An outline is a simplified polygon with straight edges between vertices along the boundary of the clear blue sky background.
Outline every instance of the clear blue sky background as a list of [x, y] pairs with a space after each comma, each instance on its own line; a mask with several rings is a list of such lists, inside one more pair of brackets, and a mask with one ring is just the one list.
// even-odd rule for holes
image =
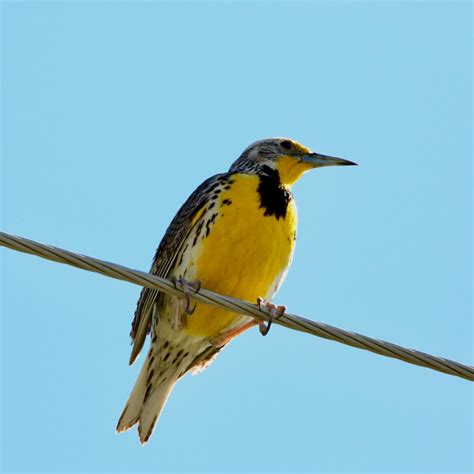
[[[290, 136], [320, 152], [360, 162], [360, 167], [322, 169], [307, 175], [294, 188], [301, 218], [294, 264], [276, 302], [286, 304], [291, 312], [467, 363], [472, 363], [471, 276], [471, 6], [468, 2], [192, 3], [128, 2], [2, 2], [2, 147], [3, 230], [146, 271], [168, 222], [191, 191], [207, 176], [224, 171], [250, 141], [269, 136]], [[5, 249], [3, 256], [2, 364], [3, 464], [4, 471], [236, 471], [313, 471], [468, 472], [472, 470], [472, 388], [469, 382], [277, 327], [264, 339], [255, 329], [232, 343], [207, 372], [180, 381], [149, 444], [142, 449], [134, 430], [119, 436], [113, 431], [142, 361], [129, 369], [129, 326], [140, 288]]]

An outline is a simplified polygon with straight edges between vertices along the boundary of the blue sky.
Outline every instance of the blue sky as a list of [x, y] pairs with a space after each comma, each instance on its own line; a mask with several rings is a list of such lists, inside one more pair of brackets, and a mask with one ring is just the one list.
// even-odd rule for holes
[[[12, 2], [2, 2], [2, 230], [146, 271], [168, 222], [191, 191], [206, 177], [225, 170], [250, 142], [268, 136], [290, 136], [319, 152], [358, 161], [360, 167], [321, 169], [308, 174], [294, 187], [300, 218], [295, 262], [276, 300], [294, 313], [472, 365], [471, 254], [472, 7], [469, 2], [221, 2]], [[134, 431], [118, 436], [113, 429], [142, 362], [129, 369], [129, 326], [140, 288], [8, 250], [2, 251], [2, 443], [3, 471], [213, 472], [472, 472], [472, 387], [469, 382], [277, 327], [264, 339], [254, 330], [234, 341], [206, 372], [184, 378], [175, 389], [150, 443], [142, 449]]]

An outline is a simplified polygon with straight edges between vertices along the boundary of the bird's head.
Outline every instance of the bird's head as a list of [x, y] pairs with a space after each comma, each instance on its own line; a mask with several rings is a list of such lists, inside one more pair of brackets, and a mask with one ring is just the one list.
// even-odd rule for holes
[[295, 182], [307, 171], [311, 169], [326, 166], [356, 165], [356, 163], [339, 158], [314, 153], [308, 148], [295, 141], [288, 138], [268, 138], [252, 143], [231, 166], [230, 172], [253, 174], [266, 174], [277, 171], [282, 184], [289, 186]]

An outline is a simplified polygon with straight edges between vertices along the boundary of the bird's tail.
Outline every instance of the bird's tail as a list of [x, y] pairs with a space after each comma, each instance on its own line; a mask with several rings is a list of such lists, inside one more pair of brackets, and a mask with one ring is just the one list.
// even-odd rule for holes
[[149, 365], [146, 360], [144, 365], [120, 417], [116, 428], [117, 432], [122, 432], [129, 429], [138, 423], [138, 432], [141, 443], [145, 444], [152, 434], [156, 424], [167, 400], [178, 378], [177, 376], [168, 375], [166, 378], [156, 381], [152, 384], [153, 371], [149, 371]]

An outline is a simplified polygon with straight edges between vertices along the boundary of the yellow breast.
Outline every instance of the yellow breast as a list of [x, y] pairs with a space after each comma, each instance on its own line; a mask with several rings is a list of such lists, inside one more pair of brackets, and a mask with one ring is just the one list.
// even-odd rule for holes
[[[255, 175], [237, 174], [232, 177], [230, 189], [222, 188], [218, 199], [213, 207], [205, 212], [202, 218], [207, 222], [212, 220], [208, 233], [205, 224], [197, 243], [184, 258], [183, 264], [187, 266], [186, 279], [191, 280], [201, 280], [202, 286], [217, 292], [253, 302], [260, 296], [267, 299], [272, 298], [285, 276], [291, 261], [294, 248], [297, 222], [297, 214], [294, 199], [290, 200], [284, 216], [265, 215], [265, 209], [261, 207], [260, 197], [258, 191], [259, 177]], [[196, 336], [213, 337], [232, 324], [239, 315], [209, 306], [199, 304], [193, 314], [188, 317], [185, 332]]]

